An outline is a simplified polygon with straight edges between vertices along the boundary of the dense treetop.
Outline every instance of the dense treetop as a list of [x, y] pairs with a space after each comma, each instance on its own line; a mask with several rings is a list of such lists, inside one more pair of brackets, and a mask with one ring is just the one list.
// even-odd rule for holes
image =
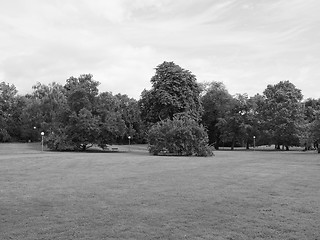
[[188, 112], [196, 118], [200, 118], [202, 111], [202, 107], [200, 97], [201, 88], [196, 81], [196, 77], [189, 71], [184, 69], [172, 62], [164, 62], [157, 66], [155, 75], [151, 79], [152, 87], [150, 91], [144, 90], [141, 95], [140, 104], [143, 118], [149, 122], [156, 122], [168, 118], [172, 119], [175, 113]]

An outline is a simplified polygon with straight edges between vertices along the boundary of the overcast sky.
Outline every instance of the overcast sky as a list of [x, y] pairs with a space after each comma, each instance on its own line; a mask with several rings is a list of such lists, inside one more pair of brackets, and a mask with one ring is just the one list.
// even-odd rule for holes
[[251, 96], [262, 92], [268, 84], [275, 84], [283, 80], [289, 80], [301, 90], [305, 98], [320, 98], [320, 0], [315, 0], [0, 0], [0, 80], [15, 85], [21, 95], [32, 91], [32, 86], [38, 82], [48, 84], [54, 81], [63, 84], [71, 76], [77, 77], [81, 74], [90, 73], [101, 83], [99, 90], [125, 94], [138, 100], [143, 89], [150, 89], [150, 79], [155, 73], [155, 67], [165, 61], [172, 61], [196, 75], [198, 82], [222, 81], [231, 94], [240, 93], [247, 93]]

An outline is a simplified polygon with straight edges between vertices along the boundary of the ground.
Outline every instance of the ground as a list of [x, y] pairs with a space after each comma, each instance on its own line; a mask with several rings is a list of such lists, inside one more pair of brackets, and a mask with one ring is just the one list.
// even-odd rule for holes
[[320, 192], [319, 188], [320, 178], [320, 155], [314, 152], [291, 151], [287, 152], [263, 151], [216, 151], [214, 157], [199, 158], [195, 157], [176, 157], [150, 156], [145, 150], [145, 146], [128, 146], [119, 148], [119, 152], [93, 153], [64, 153], [41, 151], [41, 146], [33, 144], [0, 144], [0, 239], [22, 239], [26, 240], [45, 239], [220, 239], [297, 239], [320, 240]]

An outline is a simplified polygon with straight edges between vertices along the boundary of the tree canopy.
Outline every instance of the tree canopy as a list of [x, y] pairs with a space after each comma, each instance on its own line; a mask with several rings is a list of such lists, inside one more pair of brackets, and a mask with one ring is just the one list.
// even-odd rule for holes
[[202, 112], [202, 107], [200, 97], [201, 88], [196, 81], [196, 77], [189, 71], [184, 69], [172, 62], [164, 62], [157, 66], [155, 75], [151, 79], [152, 86], [151, 90], [144, 90], [141, 95], [141, 99], [139, 102], [143, 119], [147, 122], [154, 123], [168, 118], [172, 120], [176, 113], [188, 112], [192, 116], [197, 119], [200, 119]]
[[301, 90], [297, 89], [294, 84], [293, 84], [288, 81], [281, 81], [277, 84], [273, 85], [268, 85], [266, 89], [263, 94], [265, 99], [264, 104], [260, 110], [263, 118], [260, 120], [264, 123], [264, 128], [268, 130], [269, 134], [273, 141], [277, 146], [279, 148], [281, 144], [287, 147], [299, 144], [299, 127], [302, 123], [303, 117], [303, 106], [301, 102], [304, 96], [301, 94]]

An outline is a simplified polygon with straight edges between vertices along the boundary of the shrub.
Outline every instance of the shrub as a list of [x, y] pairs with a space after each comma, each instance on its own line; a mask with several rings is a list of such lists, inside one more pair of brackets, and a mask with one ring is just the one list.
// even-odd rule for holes
[[45, 143], [49, 149], [57, 151], [64, 151], [75, 150], [75, 147], [73, 143], [69, 140], [67, 135], [61, 132], [58, 134], [51, 134], [46, 138], [45, 139]]
[[12, 139], [11, 138], [6, 129], [0, 129], [0, 142], [8, 142]]
[[149, 152], [155, 155], [179, 155], [188, 156], [192, 155], [199, 156], [213, 156], [213, 150], [208, 144], [208, 137], [206, 131], [203, 126], [198, 124], [198, 122], [187, 116], [176, 116], [172, 120], [168, 119], [157, 123], [153, 125], [149, 131], [148, 136], [149, 148]]

